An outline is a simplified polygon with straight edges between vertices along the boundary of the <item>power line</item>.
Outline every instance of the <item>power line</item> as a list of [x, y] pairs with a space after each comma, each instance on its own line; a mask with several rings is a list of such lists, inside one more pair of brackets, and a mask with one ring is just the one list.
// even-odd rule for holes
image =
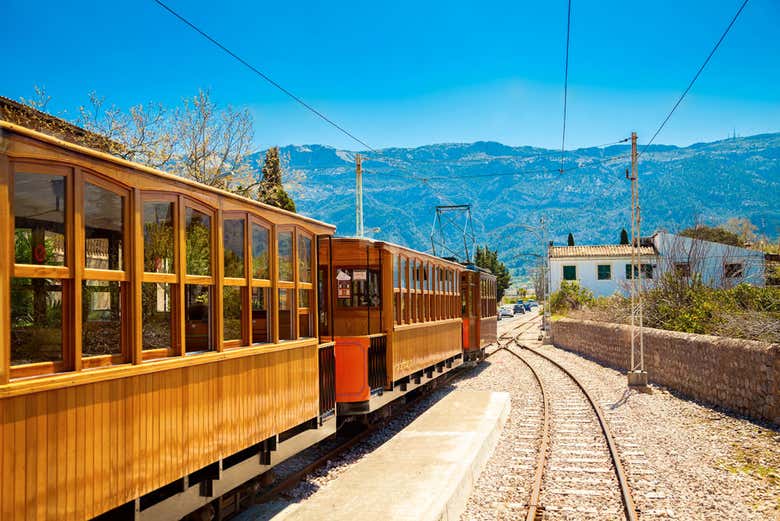
[[568, 81], [569, 56], [570, 38], [571, 14], [571, 0], [568, 1], [567, 23], [566, 40], [565, 63], [564, 92], [563, 119], [562, 141], [561, 148], [561, 165], [560, 170], [563, 174], [564, 155], [565, 149], [566, 121], [567, 119], [567, 103]]
[[728, 33], [747, 4], [749, 0], [744, 0], [740, 7], [715, 45], [690, 82], [659, 127], [655, 132], [650, 140], [642, 149], [639, 155], [643, 154], [652, 143], [664, 127], [692, 87]]
[[199, 28], [194, 24], [175, 11], [160, 0], [155, 0], [155, 2], [174, 16], [229, 55], [295, 101], [320, 118], [356, 142], [360, 144], [373, 152], [377, 151], [369, 145], [335, 122], [293, 93], [256, 68]]

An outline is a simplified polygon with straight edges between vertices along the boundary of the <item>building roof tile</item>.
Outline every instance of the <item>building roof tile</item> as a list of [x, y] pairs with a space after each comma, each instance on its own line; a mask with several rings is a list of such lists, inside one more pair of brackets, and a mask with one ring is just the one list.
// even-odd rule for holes
[[[622, 244], [620, 245], [600, 245], [578, 246], [554, 246], [550, 248], [549, 252], [550, 258], [585, 257], [630, 257], [632, 252], [632, 247], [629, 245]], [[642, 246], [639, 253], [643, 256], [653, 256], [657, 254], [654, 247]]]

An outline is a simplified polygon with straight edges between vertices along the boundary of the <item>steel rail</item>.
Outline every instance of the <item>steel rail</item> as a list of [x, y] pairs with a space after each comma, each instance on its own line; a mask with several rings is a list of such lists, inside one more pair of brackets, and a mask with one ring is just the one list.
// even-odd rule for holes
[[[584, 386], [571, 372], [558, 362], [536, 350], [520, 343], [515, 339], [514, 343], [520, 347], [529, 351], [553, 364], [571, 379], [578, 386], [589, 402], [596, 415], [605, 438], [618, 482], [621, 490], [621, 497], [624, 507], [624, 512], [628, 521], [637, 521], [637, 514], [635, 505], [617, 449], [616, 444], [600, 408], [596, 403], [592, 396]], [[528, 361], [507, 347], [502, 348], [524, 362], [527, 366], [531, 367]], [[532, 493], [532, 501], [529, 507], [529, 514], [528, 521], [535, 519], [530, 516], [531, 509], [538, 507], [534, 503]], [[540, 481], [534, 485], [541, 487], [541, 476]], [[538, 379], [538, 375], [534, 370], [534, 374]], [[537, 477], [540, 472], [537, 468]]]
[[550, 435], [549, 420], [549, 400], [542, 380], [535, 368], [522, 357], [510, 349], [505, 346], [502, 348], [520, 360], [526, 365], [533, 375], [541, 391], [543, 404], [543, 419], [541, 435], [534, 479], [534, 483], [528, 507], [528, 512], [526, 517], [526, 521], [535, 521], [540, 506], [540, 498], [543, 478], [547, 460], [547, 452], [549, 444]]

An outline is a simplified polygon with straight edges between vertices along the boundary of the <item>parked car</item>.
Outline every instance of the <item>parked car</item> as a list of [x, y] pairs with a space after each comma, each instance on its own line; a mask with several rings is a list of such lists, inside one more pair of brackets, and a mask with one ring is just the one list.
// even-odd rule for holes
[[523, 303], [517, 302], [519, 303], [514, 304], [513, 309], [514, 314], [523, 314], [527, 311], [526, 310], [524, 306]]
[[513, 308], [502, 306], [499, 311], [499, 315], [503, 317], [510, 317], [510, 318], [514, 316], [514, 313], [512, 309]]

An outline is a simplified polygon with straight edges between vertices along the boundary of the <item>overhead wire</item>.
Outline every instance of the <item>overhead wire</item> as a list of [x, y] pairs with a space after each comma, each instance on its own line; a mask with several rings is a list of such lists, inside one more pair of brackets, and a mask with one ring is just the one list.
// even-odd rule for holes
[[326, 122], [357, 143], [376, 153], [377, 151], [363, 140], [359, 138], [305, 101], [239, 56], [224, 45], [167, 5], [160, 0], [153, 0], [159, 5], [175, 17], [233, 58], [276, 88], [321, 119]]
[[565, 59], [564, 91], [563, 118], [562, 136], [561, 153], [561, 163], [560, 170], [562, 174], [563, 172], [564, 159], [567, 113], [568, 76], [569, 62], [570, 36], [571, 18], [571, 0], [568, 1], [567, 22]]
[[746, 6], [749, 0], [744, 0], [726, 28], [700, 67], [665, 118], [652, 136], [648, 143], [644, 145], [638, 156], [644, 153], [660, 133], [688, 93], [727, 35]]

